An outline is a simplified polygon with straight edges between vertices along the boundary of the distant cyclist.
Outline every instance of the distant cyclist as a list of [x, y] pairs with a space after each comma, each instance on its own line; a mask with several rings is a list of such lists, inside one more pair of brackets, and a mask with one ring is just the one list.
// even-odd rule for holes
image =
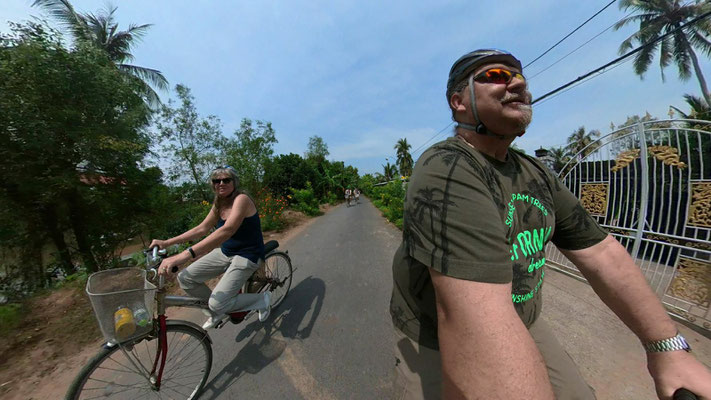
[[354, 189], [354, 194], [356, 203], [359, 203], [359, 198], [361, 193], [359, 189], [355, 188], [357, 189]]
[[[270, 291], [263, 294], [237, 293], [263, 260], [264, 254], [264, 246], [259, 215], [253, 200], [249, 196], [238, 189], [239, 180], [235, 170], [227, 165], [212, 171], [210, 179], [212, 189], [215, 194], [213, 205], [209, 213], [199, 225], [182, 234], [167, 240], [152, 240], [150, 247], [166, 248], [171, 245], [199, 239], [206, 235], [206, 237], [193, 246], [178, 254], [163, 260], [159, 269], [160, 274], [169, 274], [172, 266], [178, 266], [193, 260], [195, 261], [179, 273], [178, 280], [181, 288], [187, 293], [196, 297], [207, 299], [211, 315], [202, 327], [206, 329], [212, 328], [226, 312], [249, 310], [259, 310], [259, 321], [264, 322], [270, 313], [271, 304]], [[212, 291], [204, 282], [225, 273]], [[208, 235], [212, 227], [216, 227], [214, 231]]]
[[350, 206], [350, 202], [352, 194], [352, 190], [350, 188], [346, 188], [345, 191], [345, 199], [347, 203], [348, 206]]
[[450, 71], [446, 94], [456, 125], [454, 136], [433, 145], [420, 156], [410, 180], [404, 206], [403, 240], [393, 260], [393, 288], [390, 309], [398, 338], [394, 398], [419, 399], [554, 399], [594, 399], [593, 390], [586, 384], [573, 362], [541, 317], [546, 242], [553, 242], [581, 271], [604, 302], [638, 336], [647, 352], [647, 365], [660, 399], [667, 400], [681, 386], [705, 398], [711, 398], [711, 373], [688, 352], [689, 347], [625, 248], [605, 232], [549, 169], [534, 158], [508, 148], [515, 138], [523, 135], [532, 118], [531, 99], [520, 61], [506, 51], [476, 50], [457, 59]]

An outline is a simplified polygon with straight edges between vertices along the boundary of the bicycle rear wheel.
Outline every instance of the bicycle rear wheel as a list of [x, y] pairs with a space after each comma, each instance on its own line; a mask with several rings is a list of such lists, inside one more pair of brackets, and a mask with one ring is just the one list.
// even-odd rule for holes
[[206, 333], [192, 326], [181, 323], [169, 324], [166, 330], [168, 350], [160, 388], [156, 390], [149, 375], [153, 367], [159, 347], [159, 341], [157, 337], [146, 338], [130, 346], [124, 344], [111, 347], [106, 346], [82, 369], [69, 388], [66, 399], [155, 399], [196, 399], [200, 394], [208, 378], [212, 363], [212, 355], [211, 342]]
[[290, 259], [286, 253], [275, 251], [268, 254], [265, 258], [265, 267], [263, 279], [265, 283], [257, 292], [261, 293], [267, 290], [271, 291], [272, 295], [272, 308], [276, 308], [283, 300], [286, 296], [290, 288], [292, 280], [292, 267]]

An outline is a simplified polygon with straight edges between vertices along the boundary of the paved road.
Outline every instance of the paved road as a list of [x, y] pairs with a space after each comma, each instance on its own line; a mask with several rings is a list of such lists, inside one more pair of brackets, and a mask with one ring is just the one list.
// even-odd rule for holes
[[388, 312], [388, 304], [392, 285], [390, 267], [392, 258], [400, 239], [400, 231], [385, 221], [367, 199], [361, 199], [361, 204], [351, 207], [339, 206], [317, 219], [299, 234], [280, 247], [288, 250], [296, 270], [289, 295], [274, 312], [266, 326], [261, 324], [254, 318], [240, 325], [230, 325], [212, 332], [214, 356], [213, 369], [205, 392], [201, 399], [389, 399], [392, 376], [394, 335]]

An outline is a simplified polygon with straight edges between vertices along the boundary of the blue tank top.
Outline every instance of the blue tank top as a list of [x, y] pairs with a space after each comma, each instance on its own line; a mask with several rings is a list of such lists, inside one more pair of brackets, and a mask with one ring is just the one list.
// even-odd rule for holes
[[[221, 245], [221, 249], [224, 254], [229, 257], [237, 255], [246, 258], [255, 263], [264, 256], [264, 246], [260, 220], [258, 212], [255, 212], [255, 214], [244, 219], [236, 232], [226, 241]], [[216, 228], [217, 230], [225, 224], [225, 220], [219, 218]]]

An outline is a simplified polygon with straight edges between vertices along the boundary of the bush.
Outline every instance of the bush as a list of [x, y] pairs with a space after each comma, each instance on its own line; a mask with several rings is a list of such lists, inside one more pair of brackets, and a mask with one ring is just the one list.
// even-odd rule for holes
[[398, 228], [402, 229], [403, 219], [403, 211], [404, 199], [406, 191], [406, 185], [403, 185], [402, 182], [395, 181], [385, 185], [373, 187], [371, 192], [373, 204], [382, 212], [386, 219], [395, 224]]
[[321, 200], [321, 203], [327, 203], [333, 205], [335, 205], [339, 203], [342, 198], [337, 195], [337, 194], [332, 192], [328, 192]]
[[257, 201], [257, 207], [259, 211], [259, 215], [263, 231], [278, 230], [283, 228], [285, 224], [283, 213], [287, 206], [287, 200], [281, 196], [275, 196], [268, 189], [263, 189], [258, 192]]
[[293, 204], [295, 209], [302, 212], [307, 215], [311, 216], [320, 215], [319, 202], [315, 195], [310, 183], [311, 182], [307, 182], [307, 187], [304, 189], [296, 189], [292, 188], [291, 190], [293, 194]]
[[5, 336], [14, 330], [22, 321], [24, 313], [23, 312], [23, 308], [21, 304], [11, 303], [12, 304], [0, 305], [0, 336]]

